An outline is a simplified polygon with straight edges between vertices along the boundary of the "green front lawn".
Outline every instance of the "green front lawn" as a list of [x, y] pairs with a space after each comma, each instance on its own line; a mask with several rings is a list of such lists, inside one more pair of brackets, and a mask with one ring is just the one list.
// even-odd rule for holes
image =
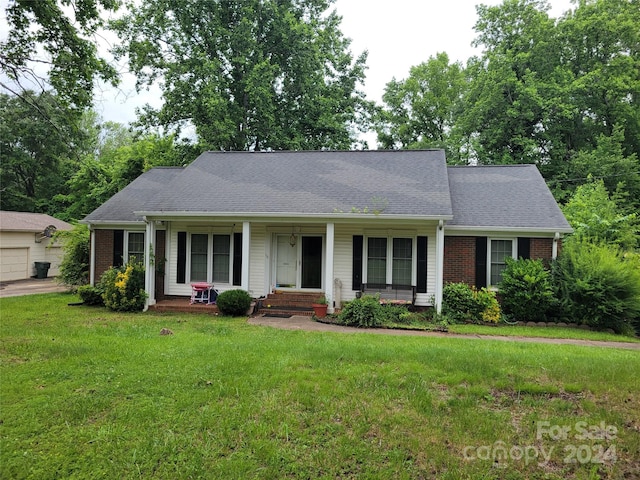
[[[633, 478], [640, 475], [636, 454], [640, 449], [640, 352], [620, 349], [503, 342], [473, 339], [341, 334], [280, 330], [248, 325], [244, 319], [191, 315], [117, 314], [98, 308], [66, 306], [76, 297], [56, 294], [0, 299], [0, 478], [399, 478], [490, 479]], [[160, 336], [161, 328], [171, 329], [175, 335]]]
[[640, 338], [604, 332], [583, 330], [575, 328], [561, 327], [538, 327], [499, 325], [454, 324], [448, 326], [448, 331], [453, 333], [464, 334], [487, 335], [514, 336], [585, 340], [617, 342], [640, 343]]

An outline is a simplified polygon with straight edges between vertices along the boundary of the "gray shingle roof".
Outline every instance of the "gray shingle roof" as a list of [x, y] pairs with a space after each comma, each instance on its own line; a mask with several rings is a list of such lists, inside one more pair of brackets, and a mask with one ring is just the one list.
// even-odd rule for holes
[[142, 221], [141, 217], [134, 214], [134, 212], [140, 210], [160, 192], [169, 186], [172, 180], [184, 170], [180, 167], [158, 167], [144, 173], [82, 220], [89, 223], [98, 222], [109, 222], [118, 223]]
[[343, 212], [383, 209], [382, 215], [451, 218], [446, 225], [463, 227], [512, 228], [569, 231], [569, 226], [536, 167], [532, 165], [462, 167], [447, 167], [442, 149], [417, 151], [361, 151], [245, 152], [205, 152], [186, 168], [155, 168], [145, 173], [85, 218], [85, 223], [142, 221], [141, 217], [133, 212], [161, 212], [170, 215], [208, 215], [227, 214], [281, 216], [310, 215], [332, 215]]
[[533, 229], [554, 229], [562, 232], [571, 231], [570, 226], [562, 213], [539, 171], [535, 165], [505, 165], [501, 166], [482, 166], [448, 167], [449, 179], [454, 217], [447, 225], [471, 227], [488, 227]]
[[156, 169], [146, 173], [87, 217], [84, 221], [131, 220], [133, 211], [177, 213], [199, 212], [277, 215], [298, 214], [332, 214], [357, 210], [384, 208], [382, 215], [450, 216], [452, 211], [444, 154], [442, 150], [419, 151], [365, 151], [241, 152], [205, 152], [187, 167], [158, 183]]

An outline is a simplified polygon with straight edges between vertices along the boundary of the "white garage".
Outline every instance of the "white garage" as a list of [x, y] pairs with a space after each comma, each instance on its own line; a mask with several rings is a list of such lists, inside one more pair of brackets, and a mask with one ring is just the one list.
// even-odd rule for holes
[[45, 214], [22, 212], [0, 211], [0, 282], [6, 282], [27, 279], [37, 274], [35, 262], [45, 262], [50, 264], [47, 277], [56, 276], [59, 272], [59, 267], [62, 257], [62, 249], [60, 245], [52, 240], [51, 235], [57, 230], [70, 230], [72, 225]]

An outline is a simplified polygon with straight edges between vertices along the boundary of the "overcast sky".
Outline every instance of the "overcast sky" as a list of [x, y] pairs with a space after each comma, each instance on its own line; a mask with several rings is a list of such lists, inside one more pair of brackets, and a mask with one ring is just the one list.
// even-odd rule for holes
[[[464, 62], [473, 55], [480, 53], [470, 46], [475, 34], [473, 27], [477, 19], [475, 5], [479, 3], [490, 5], [501, 4], [500, 0], [337, 0], [333, 6], [343, 18], [341, 29], [344, 35], [352, 40], [351, 50], [356, 56], [366, 49], [369, 53], [367, 62], [368, 68], [364, 89], [369, 99], [380, 103], [385, 84], [393, 78], [402, 79], [407, 77], [411, 66], [419, 64], [440, 52], [445, 51], [452, 61]], [[97, 88], [95, 107], [104, 120], [126, 123], [135, 120], [135, 109], [148, 102], [155, 106], [160, 106], [160, 91], [135, 93], [135, 78], [125, 74], [118, 90]], [[550, 16], [557, 17], [572, 7], [570, 0], [550, 0]], [[0, 0], [0, 31], [7, 32], [4, 23], [4, 10], [8, 0]]]

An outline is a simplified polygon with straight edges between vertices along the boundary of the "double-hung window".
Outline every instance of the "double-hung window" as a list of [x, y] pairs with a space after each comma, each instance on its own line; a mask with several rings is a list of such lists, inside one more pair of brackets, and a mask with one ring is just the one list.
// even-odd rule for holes
[[230, 235], [213, 235], [212, 278], [213, 282], [226, 283], [230, 283], [230, 268], [231, 252]]
[[379, 238], [369, 237], [367, 244], [368, 248], [367, 263], [367, 282], [371, 284], [387, 284], [387, 238]]
[[412, 285], [413, 258], [412, 251], [413, 247], [411, 238], [393, 238], [393, 245], [392, 284], [397, 285]]
[[191, 234], [191, 282], [206, 281], [208, 280], [207, 263], [208, 265], [208, 244], [209, 234]]
[[192, 233], [190, 247], [190, 275], [189, 277], [191, 282], [210, 282], [224, 284], [231, 283], [231, 269], [232, 251], [231, 236], [227, 234]]
[[502, 273], [506, 267], [506, 258], [515, 258], [516, 254], [515, 249], [516, 242], [512, 239], [490, 239], [488, 246], [488, 284], [490, 286], [496, 286], [502, 281]]
[[370, 284], [377, 284], [384, 285], [388, 284], [399, 285], [413, 285], [412, 281], [414, 268], [413, 247], [413, 238], [389, 237], [368, 237], [366, 245], [367, 249], [366, 260], [367, 264], [366, 282]]
[[144, 239], [145, 235], [144, 232], [127, 232], [126, 239], [125, 254], [124, 256], [127, 263], [133, 262], [140, 263], [144, 263]]

